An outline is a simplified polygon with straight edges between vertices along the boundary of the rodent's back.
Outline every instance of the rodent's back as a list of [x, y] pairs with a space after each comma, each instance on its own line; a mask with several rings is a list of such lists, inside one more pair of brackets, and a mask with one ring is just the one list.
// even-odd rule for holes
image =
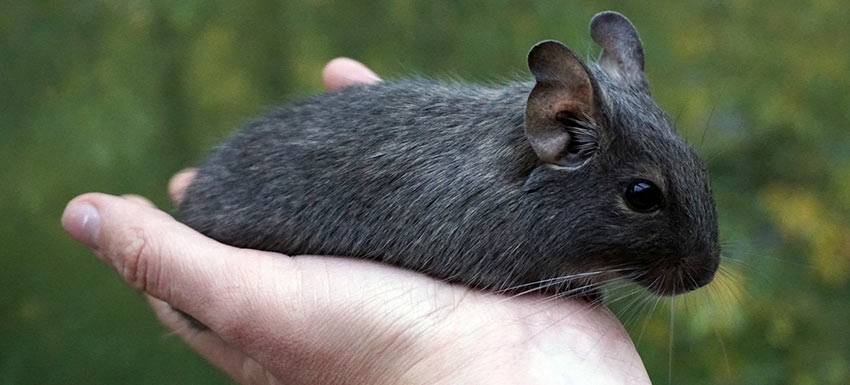
[[523, 134], [524, 109], [530, 83], [497, 88], [420, 80], [412, 80], [357, 86], [285, 106], [252, 123], [214, 151], [189, 188], [179, 214], [180, 220], [210, 237], [231, 245], [294, 254], [341, 255], [380, 260], [447, 279], [459, 277], [467, 284], [490, 286], [512, 283], [503, 275], [507, 265], [520, 277], [526, 267], [516, 266], [518, 261], [528, 261], [522, 218], [522, 186], [537, 161]]
[[191, 226], [216, 239], [233, 245], [296, 254], [330, 254], [375, 259], [479, 288], [522, 287], [566, 293], [567, 286], [589, 290], [619, 276], [642, 285], [657, 294], [672, 295], [699, 288], [712, 280], [720, 260], [716, 212], [706, 169], [694, 150], [677, 135], [671, 122], [650, 95], [640, 38], [630, 20], [615, 12], [601, 12], [591, 20], [591, 38], [604, 49], [597, 62], [588, 64], [561, 42], [549, 40], [535, 44], [528, 53], [528, 68], [535, 82], [497, 88], [417, 80], [354, 87], [285, 107], [251, 124], [216, 151], [187, 190], [180, 217]]

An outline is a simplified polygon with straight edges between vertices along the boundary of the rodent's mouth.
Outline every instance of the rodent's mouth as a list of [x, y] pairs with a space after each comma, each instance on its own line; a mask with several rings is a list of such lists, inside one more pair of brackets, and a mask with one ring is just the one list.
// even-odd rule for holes
[[643, 286], [650, 292], [659, 296], [673, 296], [689, 292], [704, 286], [712, 281], [716, 272], [717, 268], [704, 266], [692, 267], [687, 267], [679, 265], [673, 267], [652, 269], [641, 275], [633, 281]]

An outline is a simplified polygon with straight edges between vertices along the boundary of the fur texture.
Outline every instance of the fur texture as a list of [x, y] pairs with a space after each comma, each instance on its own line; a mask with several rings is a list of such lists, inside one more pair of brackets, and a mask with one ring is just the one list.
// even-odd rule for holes
[[[660, 294], [673, 294], [699, 287], [711, 280], [719, 262], [716, 215], [705, 169], [693, 150], [676, 135], [668, 119], [651, 98], [642, 75], [632, 83], [616, 67], [583, 64], [568, 71], [584, 70], [593, 85], [595, 116], [564, 125], [583, 159], [575, 168], [542, 162], [529, 143], [526, 131], [526, 106], [535, 81], [513, 83], [497, 87], [414, 79], [351, 87], [287, 105], [251, 123], [212, 153], [187, 191], [178, 214], [180, 220], [208, 236], [234, 246], [297, 254], [336, 255], [376, 260], [478, 288], [501, 289], [560, 276], [613, 269]], [[664, 191], [661, 209], [650, 213], [633, 212], [623, 200], [627, 186], [638, 177], [652, 181]]]

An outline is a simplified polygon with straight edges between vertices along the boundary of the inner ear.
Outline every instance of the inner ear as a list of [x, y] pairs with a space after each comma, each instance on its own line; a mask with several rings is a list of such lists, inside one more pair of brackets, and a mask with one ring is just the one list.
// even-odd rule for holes
[[537, 82], [528, 97], [525, 120], [525, 134], [531, 146], [541, 161], [552, 164], [569, 167], [574, 167], [583, 162], [591, 149], [595, 149], [597, 108], [595, 82], [585, 64], [568, 48], [558, 41], [544, 41], [531, 48], [528, 59], [529, 68]]

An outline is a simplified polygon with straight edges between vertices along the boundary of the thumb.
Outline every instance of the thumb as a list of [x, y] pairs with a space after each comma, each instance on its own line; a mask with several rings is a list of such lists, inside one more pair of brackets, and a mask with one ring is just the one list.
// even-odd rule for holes
[[[110, 195], [91, 193], [76, 198], [67, 205], [61, 222], [71, 236], [89, 247], [130, 285], [190, 315], [208, 327], [224, 344], [188, 341], [208, 356], [230, 356], [234, 349], [253, 359], [262, 366], [293, 378], [325, 373], [335, 378], [384, 377], [404, 359], [412, 359], [422, 339], [419, 332], [411, 332], [414, 326], [423, 330], [436, 321], [436, 315], [422, 322], [443, 307], [435, 299], [454, 295], [448, 290], [432, 290], [432, 286], [444, 287], [414, 273], [365, 262], [338, 261], [327, 257], [288, 258], [280, 254], [230, 247], [205, 237], [153, 207]], [[226, 368], [234, 368], [227, 357], [213, 361]], [[214, 350], [209, 346], [234, 348]], [[362, 383], [380, 383], [365, 379]]]
[[249, 266], [266, 266], [270, 263], [289, 265], [289, 258], [272, 258], [272, 254], [231, 247], [217, 242], [176, 221], [169, 215], [153, 207], [138, 204], [127, 199], [98, 193], [90, 193], [78, 197], [69, 202], [62, 216], [63, 227], [73, 238], [89, 247], [101, 259], [114, 269], [128, 284], [189, 314], [211, 328], [222, 325], [223, 317], [233, 316], [232, 309], [254, 296], [255, 286], [238, 284], [252, 281]]

